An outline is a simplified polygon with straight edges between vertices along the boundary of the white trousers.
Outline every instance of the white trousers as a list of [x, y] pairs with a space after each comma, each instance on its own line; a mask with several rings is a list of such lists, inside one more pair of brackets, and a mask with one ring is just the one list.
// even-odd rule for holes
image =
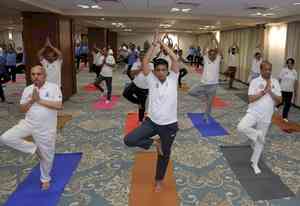
[[[22, 152], [34, 154], [38, 148], [41, 155], [40, 165], [41, 175], [40, 179], [43, 183], [51, 180], [50, 174], [52, 167], [53, 162], [55, 153], [56, 128], [51, 130], [47, 128], [43, 128], [42, 124], [39, 125], [39, 128], [37, 125], [33, 125], [25, 120], [21, 120], [18, 124], [10, 129], [0, 136], [0, 141], [4, 144]], [[28, 142], [23, 138], [30, 136], [30, 134], [33, 138], [34, 142]]]
[[263, 151], [264, 145], [264, 144], [257, 140], [259, 133], [263, 134], [262, 135], [263, 142], [265, 142], [265, 138], [267, 134], [268, 130], [270, 126], [270, 123], [262, 122], [259, 118], [254, 115], [247, 113], [242, 119], [239, 123], [237, 128], [239, 132], [243, 134], [249, 138], [249, 139], [253, 140], [255, 145], [254, 146], [253, 153], [251, 157], [251, 162], [255, 163], [253, 164], [258, 164], [260, 158]]

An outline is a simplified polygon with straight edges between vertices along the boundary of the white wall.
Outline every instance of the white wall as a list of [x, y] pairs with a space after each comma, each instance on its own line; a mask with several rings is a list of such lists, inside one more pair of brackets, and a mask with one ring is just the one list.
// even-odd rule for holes
[[[119, 48], [122, 43], [127, 43], [131, 42], [138, 46], [138, 44], [142, 48], [145, 41], [147, 40], [151, 43], [153, 39], [153, 33], [137, 33], [135, 34], [119, 34], [118, 37], [118, 46]], [[183, 51], [184, 56], [186, 56], [187, 49], [192, 45], [194, 45], [196, 46], [198, 42], [197, 37], [198, 36], [191, 34], [177, 33], [173, 35], [177, 35], [179, 46]]]

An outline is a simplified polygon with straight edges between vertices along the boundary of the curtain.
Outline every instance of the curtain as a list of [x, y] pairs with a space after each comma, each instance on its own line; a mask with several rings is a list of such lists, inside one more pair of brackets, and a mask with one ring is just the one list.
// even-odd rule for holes
[[228, 65], [228, 49], [235, 43], [238, 45], [239, 49], [238, 60], [239, 58], [239, 67], [236, 74], [236, 78], [244, 82], [247, 82], [249, 73], [250, 72], [251, 64], [257, 45], [263, 45], [264, 36], [263, 27], [252, 27], [250, 28], [242, 29], [226, 31], [222, 31], [220, 37], [220, 48], [223, 53], [224, 60], [222, 64], [221, 71], [223, 72], [227, 69]]
[[207, 33], [205, 34], [201, 34], [199, 35], [197, 41], [198, 39], [198, 44], [201, 48], [202, 52], [204, 48], [208, 43], [209, 43], [211, 39], [211, 35], [212, 35], [211, 33]]
[[285, 55], [286, 59], [289, 58], [294, 58], [295, 60], [296, 68], [298, 75], [298, 84], [297, 99], [294, 100], [294, 103], [298, 106], [300, 106], [300, 80], [299, 82], [300, 76], [300, 31], [300, 22], [292, 22], [287, 24], [287, 35], [286, 44]]

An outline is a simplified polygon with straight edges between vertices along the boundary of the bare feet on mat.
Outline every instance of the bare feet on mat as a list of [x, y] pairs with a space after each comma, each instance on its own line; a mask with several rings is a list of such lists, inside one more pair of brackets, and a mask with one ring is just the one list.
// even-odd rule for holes
[[155, 185], [154, 191], [157, 192], [161, 192], [162, 188], [162, 180], [156, 180]]
[[42, 182], [41, 185], [41, 189], [44, 190], [44, 191], [49, 189], [50, 187], [50, 182], [48, 181], [46, 182]]

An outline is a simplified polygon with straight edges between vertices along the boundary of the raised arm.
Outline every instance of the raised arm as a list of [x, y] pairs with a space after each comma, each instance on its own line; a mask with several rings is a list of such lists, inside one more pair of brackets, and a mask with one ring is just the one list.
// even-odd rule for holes
[[43, 57], [44, 59], [43, 55], [45, 51], [48, 46], [48, 37], [45, 43], [44, 47], [43, 47], [39, 50], [37, 55], [39, 60], [42, 61]]
[[149, 64], [150, 62], [157, 45], [158, 45], [159, 39], [159, 34], [157, 31], [154, 36], [153, 41], [145, 56], [142, 61], [142, 70], [145, 76], [147, 76], [151, 71], [150, 67], [149, 69]]
[[168, 54], [171, 58], [172, 62], [171, 69], [173, 72], [178, 73], [179, 71], [179, 65], [177, 59], [177, 57], [173, 51], [173, 50], [168, 47], [168, 45], [164, 44], [161, 40], [160, 43], [163, 48]]
[[57, 54], [58, 58], [58, 59], [62, 59], [62, 54], [60, 50], [52, 45], [49, 39], [50, 38], [47, 38], [47, 42], [48, 46], [49, 47]]

